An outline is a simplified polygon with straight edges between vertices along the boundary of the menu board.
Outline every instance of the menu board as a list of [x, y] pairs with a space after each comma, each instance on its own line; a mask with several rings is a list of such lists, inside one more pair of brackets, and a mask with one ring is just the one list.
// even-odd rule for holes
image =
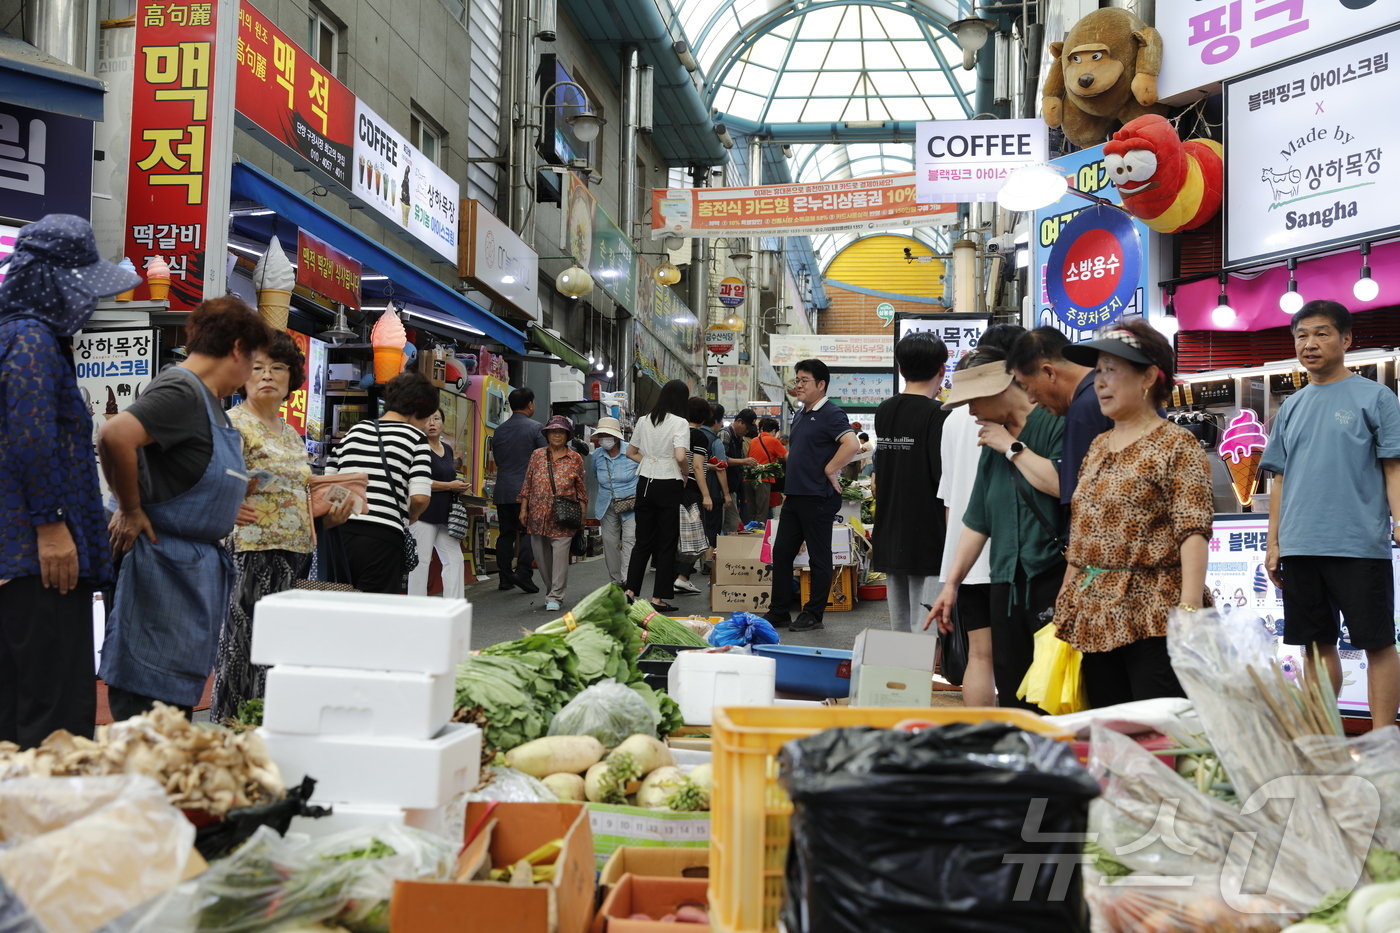
[[[1283, 608], [1281, 591], [1268, 579], [1264, 564], [1267, 547], [1268, 515], [1241, 514], [1216, 514], [1208, 549], [1207, 586], [1221, 612], [1229, 615], [1242, 614], [1256, 617], [1278, 639], [1277, 655], [1282, 664], [1285, 677], [1291, 680], [1298, 678], [1306, 656], [1304, 647], [1283, 644]], [[1347, 639], [1344, 617], [1339, 651], [1343, 670], [1343, 683], [1338, 702], [1342, 714], [1370, 715], [1367, 697], [1366, 652], [1353, 649]], [[1392, 547], [1392, 569], [1397, 572], [1396, 587], [1400, 592], [1400, 552]]]

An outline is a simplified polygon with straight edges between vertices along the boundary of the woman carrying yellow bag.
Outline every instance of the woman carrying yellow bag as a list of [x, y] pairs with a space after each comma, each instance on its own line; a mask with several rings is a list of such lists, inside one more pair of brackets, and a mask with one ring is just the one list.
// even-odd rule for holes
[[1059, 638], [1056, 632], [1056, 625], [1052, 620], [1035, 633], [1035, 649], [1034, 660], [1019, 688], [1018, 697], [1041, 708], [1047, 715], [1059, 715], [1082, 711], [1088, 707], [1084, 692], [1081, 671], [1081, 652]]
[[1141, 319], [1112, 325], [1095, 340], [1064, 348], [1066, 359], [1097, 368], [1094, 387], [1103, 413], [1115, 426], [1094, 440], [1083, 463], [1073, 499], [1066, 576], [1056, 603], [1054, 618], [1058, 637], [1083, 653], [1081, 669], [1088, 706], [1097, 708], [1135, 700], [1185, 695], [1169, 659], [1166, 643], [1167, 615], [1173, 607], [1193, 611], [1209, 602], [1204, 583], [1213, 508], [1208, 460], [1193, 436], [1158, 413], [1170, 400], [1174, 357], [1168, 341]]

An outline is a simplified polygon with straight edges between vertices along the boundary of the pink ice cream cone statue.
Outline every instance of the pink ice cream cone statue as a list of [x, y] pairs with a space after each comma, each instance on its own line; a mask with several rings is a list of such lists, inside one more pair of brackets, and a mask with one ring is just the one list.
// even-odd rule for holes
[[154, 256], [146, 262], [146, 273], [150, 299], [155, 300], [167, 300], [171, 283], [170, 268], [161, 256]]
[[398, 316], [393, 309], [389, 308], [384, 311], [373, 327], [370, 341], [373, 348], [375, 380], [380, 383], [386, 383], [398, 375], [403, 366], [404, 348], [407, 337], [406, 332]]
[[1229, 424], [1218, 447], [1218, 451], [1230, 472], [1234, 492], [1241, 506], [1249, 507], [1258, 482], [1259, 464], [1268, 442], [1264, 427], [1253, 410], [1243, 409]]

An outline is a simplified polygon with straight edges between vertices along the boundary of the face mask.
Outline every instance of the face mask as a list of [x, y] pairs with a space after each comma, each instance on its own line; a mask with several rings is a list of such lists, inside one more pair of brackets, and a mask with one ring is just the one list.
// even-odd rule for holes
[[616, 439], [610, 436], [604, 436], [599, 439], [599, 446], [606, 451], [611, 451], [616, 445]]

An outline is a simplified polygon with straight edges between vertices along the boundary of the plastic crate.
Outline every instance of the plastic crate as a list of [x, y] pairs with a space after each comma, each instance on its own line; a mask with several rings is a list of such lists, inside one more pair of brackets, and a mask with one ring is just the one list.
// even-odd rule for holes
[[757, 654], [774, 658], [776, 662], [776, 687], [778, 691], [823, 699], [849, 697], [852, 651], [835, 649], [776, 645], [754, 645], [752, 651]]
[[709, 904], [712, 929], [724, 933], [765, 933], [776, 930], [785, 892], [785, 869], [792, 804], [778, 782], [777, 753], [786, 742], [833, 728], [859, 726], [887, 728], [911, 719], [943, 724], [968, 722], [1001, 721], [1069, 743], [1073, 736], [1025, 710], [1001, 708], [729, 707], [715, 710], [713, 726], [713, 775]]

